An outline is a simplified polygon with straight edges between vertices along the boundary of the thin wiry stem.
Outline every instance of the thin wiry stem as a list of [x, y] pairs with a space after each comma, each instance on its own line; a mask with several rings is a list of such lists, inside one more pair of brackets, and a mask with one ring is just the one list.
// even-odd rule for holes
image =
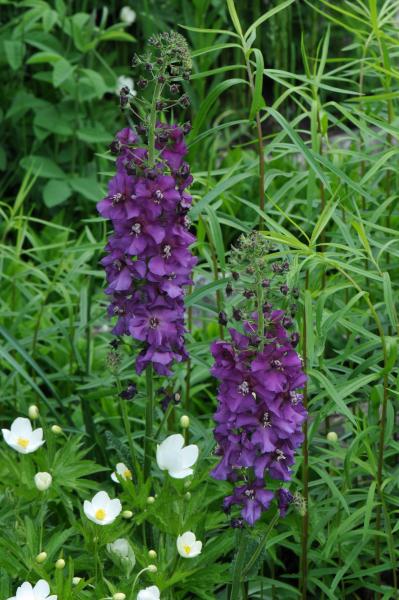
[[[308, 504], [309, 492], [309, 458], [308, 435], [308, 424], [306, 419], [303, 426], [304, 441], [303, 446], [302, 481], [303, 485], [303, 496], [306, 508], [302, 523], [301, 558], [301, 578], [300, 576], [302, 600], [306, 600], [307, 596], [308, 560], [308, 543], [309, 521], [309, 508]], [[307, 371], [307, 335], [308, 325], [306, 315], [304, 310], [303, 327], [303, 335], [302, 342], [304, 370]], [[303, 394], [303, 404], [305, 409], [308, 410], [308, 392], [307, 383], [305, 383]], [[305, 283], [305, 290], [308, 290], [309, 284], [309, 272], [307, 269]]]

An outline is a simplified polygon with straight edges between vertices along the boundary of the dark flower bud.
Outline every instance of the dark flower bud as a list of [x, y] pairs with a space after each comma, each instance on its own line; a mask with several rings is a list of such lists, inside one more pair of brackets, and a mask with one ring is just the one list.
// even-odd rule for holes
[[292, 289], [292, 294], [295, 299], [299, 298], [299, 289], [296, 287]]
[[191, 123], [188, 121], [184, 123], [182, 127], [183, 131], [184, 134], [188, 134], [191, 131], [192, 127]]
[[147, 71], [151, 71], [153, 70], [153, 66], [152, 64], [148, 62], [148, 63], [145, 64], [145, 68]]
[[122, 391], [119, 395], [122, 399], [127, 400], [131, 400], [135, 396], [137, 392], [137, 388], [135, 384], [133, 382], [129, 381], [126, 389]]
[[290, 307], [290, 313], [292, 317], [294, 317], [297, 311], [297, 306], [296, 304], [292, 304]]
[[224, 311], [220, 311], [218, 317], [218, 321], [220, 325], [225, 326], [227, 325], [227, 321], [228, 322], [226, 313]]
[[250, 299], [251, 298], [254, 296], [254, 292], [251, 290], [244, 290], [243, 294], [246, 299]]
[[169, 91], [170, 89], [171, 94], [176, 95], [179, 93], [180, 89], [179, 85], [178, 85], [175, 83], [174, 83], [169, 86]]
[[241, 321], [242, 317], [242, 313], [240, 309], [234, 308], [233, 311], [233, 318], [237, 321]]
[[183, 74], [183, 79], [186, 80], [190, 80], [191, 73], [188, 71], [184, 71]]
[[147, 130], [146, 126], [142, 123], [139, 123], [136, 128], [139, 135], [143, 135], [145, 134]]
[[295, 347], [296, 347], [299, 341], [299, 334], [297, 332], [293, 332], [295, 333], [292, 333], [290, 338], [292, 346]]
[[164, 75], [159, 75], [157, 79], [158, 83], [162, 84], [165, 83], [166, 79]]
[[180, 97], [179, 101], [181, 105], [181, 106], [185, 107], [189, 107], [191, 103], [189, 98], [187, 94], [185, 94]]
[[246, 273], [251, 274], [253, 274], [255, 271], [254, 267], [250, 266], [249, 265], [246, 269]]
[[238, 272], [232, 272], [232, 276], [235, 281], [237, 281], [238, 280], [240, 276]]
[[112, 155], [117, 155], [119, 154], [122, 147], [122, 146], [121, 142], [117, 139], [116, 139], [109, 145], [109, 149]]
[[110, 342], [110, 346], [115, 350], [117, 350], [120, 344], [120, 340], [119, 339], [115, 339]]
[[230, 524], [232, 528], [243, 528], [244, 524], [244, 523], [243, 519], [239, 518], [232, 518]]
[[261, 284], [263, 288], [269, 288], [270, 286], [270, 279], [264, 279]]
[[290, 328], [293, 324], [293, 323], [292, 319], [286, 316], [285, 316], [282, 321], [284, 328]]
[[121, 109], [123, 109], [128, 105], [129, 101], [128, 96], [120, 94], [120, 105]]
[[128, 96], [130, 92], [130, 90], [128, 86], [125, 86], [120, 89], [120, 95], [123, 96]]
[[289, 287], [285, 284], [284, 284], [280, 286], [280, 292], [285, 296], [287, 295], [289, 291]]
[[178, 172], [178, 175], [183, 178], [186, 179], [190, 174], [190, 168], [188, 164], [184, 162], [180, 168]]
[[286, 260], [282, 265], [282, 269], [285, 271], [289, 271], [289, 264]]
[[163, 60], [160, 56], [156, 61], [157, 65], [159, 65], [159, 66], [163, 65]]
[[139, 64], [140, 60], [138, 55], [136, 53], [132, 58], [131, 62], [131, 66], [134, 68]]
[[161, 111], [164, 109], [165, 105], [165, 104], [162, 100], [158, 100], [156, 103], [156, 110]]
[[148, 84], [148, 80], [144, 79], [139, 79], [137, 83], [139, 89], [144, 89], [146, 88]]
[[281, 273], [282, 272], [282, 268], [280, 263], [276, 262], [277, 263], [272, 263], [271, 267], [272, 267], [273, 272], [277, 273]]
[[263, 304], [263, 308], [264, 312], [269, 313], [272, 309], [272, 304], [268, 302], [266, 302]]
[[226, 294], [228, 297], [232, 295], [233, 291], [233, 288], [231, 284], [229, 282], [226, 287]]

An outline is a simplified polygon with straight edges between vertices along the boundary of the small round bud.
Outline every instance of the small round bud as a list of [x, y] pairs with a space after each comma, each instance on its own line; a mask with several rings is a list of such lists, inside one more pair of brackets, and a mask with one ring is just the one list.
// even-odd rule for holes
[[73, 576], [72, 583], [75, 587], [76, 586], [82, 581], [82, 578], [77, 576], [75, 576], [74, 578]]
[[56, 435], [60, 435], [62, 432], [62, 428], [58, 425], [54, 425], [51, 427], [51, 431]]
[[126, 595], [125, 594], [121, 592], [118, 592], [114, 594], [112, 598], [114, 600], [124, 600], [126, 599]]
[[232, 272], [232, 276], [235, 281], [237, 281], [238, 280], [240, 276], [238, 272]]
[[154, 504], [155, 500], [155, 497], [151, 496], [150, 495], [147, 499], [147, 504]]
[[187, 415], [183, 415], [180, 419], [180, 424], [183, 429], [185, 429], [189, 428], [190, 424], [190, 419]]
[[242, 318], [242, 313], [240, 309], [234, 308], [233, 311], [233, 317], [236, 321], [240, 321]]
[[191, 499], [191, 494], [190, 492], [186, 492], [184, 496], [184, 498], [187, 502], [188, 501]]
[[227, 325], [228, 321], [226, 313], [224, 311], [220, 311], [218, 317], [218, 321], [220, 325], [225, 326]]
[[31, 405], [30, 407], [29, 405], [28, 414], [30, 419], [33, 420], [37, 419], [39, 416], [39, 410], [37, 406], [35, 405]]
[[331, 431], [327, 433], [327, 440], [334, 443], [338, 441], [338, 436], [336, 432], [335, 431]]
[[59, 558], [56, 562], [55, 564], [55, 568], [59, 570], [61, 570], [65, 568], [66, 563], [64, 559], [63, 558]]
[[187, 479], [184, 483], [184, 488], [188, 489], [191, 485], [191, 483], [190, 479]]
[[152, 564], [150, 564], [147, 569], [151, 573], [156, 573], [157, 571], [158, 570], [156, 565]]
[[232, 295], [233, 291], [233, 287], [232, 287], [231, 283], [228, 283], [225, 290], [228, 297]]
[[44, 562], [47, 558], [47, 553], [43, 551], [36, 556], [36, 562], [40, 564]]
[[34, 481], [37, 489], [40, 491], [46, 491], [51, 485], [52, 481], [52, 477], [50, 473], [46, 472], [38, 472], [34, 477]]
[[264, 279], [261, 284], [263, 288], [269, 288], [270, 286], [270, 279]]
[[153, 560], [157, 558], [157, 554], [155, 550], [152, 549], [148, 551], [148, 557]]
[[132, 518], [133, 516], [133, 512], [129, 510], [124, 510], [122, 513], [122, 517], [127, 520]]

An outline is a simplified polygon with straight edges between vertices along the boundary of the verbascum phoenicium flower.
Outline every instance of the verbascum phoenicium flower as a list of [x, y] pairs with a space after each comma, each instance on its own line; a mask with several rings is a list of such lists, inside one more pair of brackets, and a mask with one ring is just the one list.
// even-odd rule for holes
[[184, 447], [184, 437], [180, 434], [174, 434], [167, 437], [162, 443], [157, 446], [156, 457], [158, 467], [162, 470], [166, 470], [172, 478], [181, 479], [193, 474], [193, 467], [198, 458], [199, 450], [195, 443]]
[[57, 595], [51, 595], [49, 584], [45, 580], [41, 579], [33, 586], [30, 582], [25, 582], [20, 586], [16, 589], [16, 595], [7, 599], [9, 600], [57, 600]]
[[19, 453], [24, 454], [32, 453], [42, 446], [46, 442], [43, 439], [43, 432], [42, 428], [32, 429], [31, 421], [27, 418], [19, 417], [12, 422], [10, 430], [2, 429], [3, 438], [8, 445]]
[[[217, 443], [215, 454], [220, 457], [220, 462], [212, 472], [213, 478], [231, 481], [234, 485], [234, 492], [224, 500], [224, 508], [229, 512], [234, 505], [241, 506], [241, 516], [251, 525], [260, 518], [263, 511], [267, 510], [276, 493], [267, 487], [265, 477], [286, 482], [290, 481], [295, 451], [303, 441], [302, 425], [307, 416], [302, 401], [303, 397], [299, 390], [307, 382], [301, 359], [295, 349], [299, 336], [289, 331], [293, 324], [291, 316], [286, 310], [273, 309], [271, 300], [280, 302], [287, 297], [290, 288], [281, 282], [281, 278], [288, 269], [288, 263], [272, 263], [272, 274], [271, 279], [255, 280], [255, 292], [250, 285], [256, 275], [256, 266], [264, 268], [263, 262], [257, 262], [259, 244], [259, 256], [263, 257], [268, 255], [258, 237], [245, 242], [244, 249], [251, 250], [247, 268], [248, 282], [243, 294], [247, 301], [257, 297], [257, 311], [249, 310], [241, 331], [234, 328], [229, 329], [231, 339], [218, 341], [212, 344], [211, 351], [215, 361], [211, 372], [219, 381], [218, 397], [219, 405], [214, 417], [216, 424], [214, 432]], [[276, 494], [281, 516], [285, 513], [294, 495], [283, 489]], [[237, 274], [233, 280], [246, 284], [245, 276]], [[246, 252], [239, 255], [239, 262], [245, 265]], [[244, 310], [236, 313], [236, 320], [242, 320]], [[274, 291], [276, 282], [278, 293]], [[233, 291], [230, 285], [229, 294]]]
[[83, 509], [85, 514], [88, 519], [97, 524], [103, 526], [113, 523], [121, 512], [122, 508], [121, 503], [119, 499], [111, 499], [106, 491], [100, 491], [93, 497], [91, 501], [84, 501]]
[[[190, 230], [190, 222], [187, 216], [192, 200], [186, 189], [192, 182], [189, 165], [184, 160], [187, 150], [185, 135], [189, 130], [188, 126], [161, 122], [151, 123], [149, 117], [134, 128], [127, 127], [118, 132], [110, 148], [116, 159], [116, 174], [109, 183], [108, 194], [97, 206], [99, 213], [111, 222], [113, 231], [106, 246], [107, 255], [101, 261], [109, 284], [105, 291], [110, 297], [109, 315], [118, 317], [112, 332], [118, 336], [129, 335], [137, 342], [139, 353], [136, 362], [136, 370], [139, 374], [150, 364], [158, 375], [171, 375], [171, 364], [187, 359], [184, 340], [184, 296], [186, 287], [192, 283], [191, 273], [196, 261], [189, 248], [195, 239]], [[160, 93], [167, 87], [172, 94], [181, 87], [175, 82], [179, 73], [187, 74], [190, 68], [187, 45], [179, 34], [162, 34], [152, 40], [155, 52], [159, 52], [158, 59], [154, 56], [152, 62], [135, 56], [136, 64], [141, 64]], [[127, 88], [121, 90], [121, 106], [128, 109], [131, 99]], [[156, 103], [158, 113], [168, 105], [168, 99], [159, 99]], [[182, 95], [170, 105], [186, 105], [186, 96]], [[145, 87], [149, 82], [146, 78], [138, 81], [139, 87]], [[171, 77], [169, 66], [177, 76]]]

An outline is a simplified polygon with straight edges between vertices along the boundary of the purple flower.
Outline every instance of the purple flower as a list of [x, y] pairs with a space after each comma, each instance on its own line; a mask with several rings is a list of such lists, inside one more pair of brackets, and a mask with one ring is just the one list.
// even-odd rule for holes
[[224, 508], [229, 508], [234, 504], [242, 505], [241, 516], [252, 526], [260, 517], [262, 512], [268, 509], [274, 496], [273, 492], [265, 490], [263, 480], [257, 480], [235, 488], [232, 495], [225, 498], [224, 503]]

